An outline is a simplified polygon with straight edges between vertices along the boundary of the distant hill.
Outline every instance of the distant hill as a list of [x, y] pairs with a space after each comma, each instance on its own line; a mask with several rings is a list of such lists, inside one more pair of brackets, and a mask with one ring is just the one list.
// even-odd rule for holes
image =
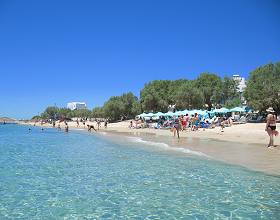
[[4, 121], [8, 123], [10, 123], [13, 122], [11, 123], [16, 122], [16, 120], [11, 118], [5, 117], [0, 117], [0, 123], [3, 123]]

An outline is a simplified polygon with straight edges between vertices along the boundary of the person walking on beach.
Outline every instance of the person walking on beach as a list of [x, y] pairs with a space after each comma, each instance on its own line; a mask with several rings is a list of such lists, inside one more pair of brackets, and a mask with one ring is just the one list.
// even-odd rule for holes
[[101, 123], [101, 121], [99, 120], [97, 120], [97, 126], [98, 130], [99, 130]]
[[179, 135], [180, 126], [180, 122], [178, 118], [176, 118], [174, 122], [173, 128], [174, 136], [175, 137], [177, 131], [177, 137], [180, 138]]
[[69, 131], [69, 127], [67, 122], [65, 121], [64, 120], [65, 124], [65, 132], [68, 132]]
[[88, 126], [88, 130], [90, 133], [92, 128], [95, 132], [96, 130], [94, 126], [95, 125], [86, 125]]
[[267, 147], [274, 146], [274, 137], [272, 136], [277, 136], [278, 134], [277, 130], [276, 129], [276, 116], [274, 114], [275, 112], [273, 108], [271, 107], [270, 107], [266, 110], [268, 113], [266, 120], [266, 126], [265, 130], [268, 134], [270, 138], [269, 141], [269, 142]]

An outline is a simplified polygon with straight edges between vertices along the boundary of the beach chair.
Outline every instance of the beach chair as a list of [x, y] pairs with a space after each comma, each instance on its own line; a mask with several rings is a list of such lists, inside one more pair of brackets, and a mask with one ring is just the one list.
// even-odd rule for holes
[[248, 120], [248, 122], [253, 123], [260, 123], [264, 122], [264, 117], [261, 115], [259, 115], [256, 119], [252, 118]]
[[233, 124], [243, 124], [247, 123], [247, 120], [245, 116], [241, 116], [239, 120], [233, 122]]

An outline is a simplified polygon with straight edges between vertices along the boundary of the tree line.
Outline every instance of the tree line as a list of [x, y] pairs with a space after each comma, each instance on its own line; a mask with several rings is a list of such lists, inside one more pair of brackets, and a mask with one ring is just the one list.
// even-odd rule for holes
[[[175, 80], [155, 80], [145, 84], [143, 88], [140, 92], [140, 96], [139, 100], [132, 92], [125, 93], [119, 96], [112, 96], [100, 107], [96, 107], [91, 110], [72, 110], [65, 108], [60, 108], [52, 106], [46, 108], [44, 112], [39, 116], [33, 116], [36, 118], [50, 119], [79, 117], [82, 118], [107, 118], [113, 121], [124, 119], [130, 119], [143, 112], [166, 112], [169, 105], [176, 105], [176, 109], [180, 110], [187, 109], [210, 109], [214, 107], [220, 107], [224, 106], [230, 108], [241, 105], [241, 95], [238, 91], [238, 83], [230, 77], [221, 78], [217, 74], [209, 73], [201, 73], [196, 79], [192, 80], [183, 79]], [[280, 111], [280, 62], [273, 64], [272, 63], [259, 67], [250, 73], [246, 88], [244, 94], [248, 106], [256, 110], [262, 111], [271, 106], [279, 113]]]

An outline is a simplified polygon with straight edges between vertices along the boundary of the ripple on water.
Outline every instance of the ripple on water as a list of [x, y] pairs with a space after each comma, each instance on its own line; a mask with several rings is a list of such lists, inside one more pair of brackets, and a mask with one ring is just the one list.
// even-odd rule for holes
[[129, 147], [129, 143], [123, 145], [104, 140], [92, 135], [73, 133], [66, 134], [49, 128], [44, 132], [33, 127], [31, 133], [23, 126], [9, 125], [5, 127], [0, 126], [0, 219], [10, 218], [27, 219], [63, 219], [80, 219], [84, 218], [111, 219], [177, 219], [181, 217], [187, 219], [279, 219], [280, 178], [234, 166], [230, 166], [209, 160], [164, 153], [163, 151], [149, 150], [142, 146]]

